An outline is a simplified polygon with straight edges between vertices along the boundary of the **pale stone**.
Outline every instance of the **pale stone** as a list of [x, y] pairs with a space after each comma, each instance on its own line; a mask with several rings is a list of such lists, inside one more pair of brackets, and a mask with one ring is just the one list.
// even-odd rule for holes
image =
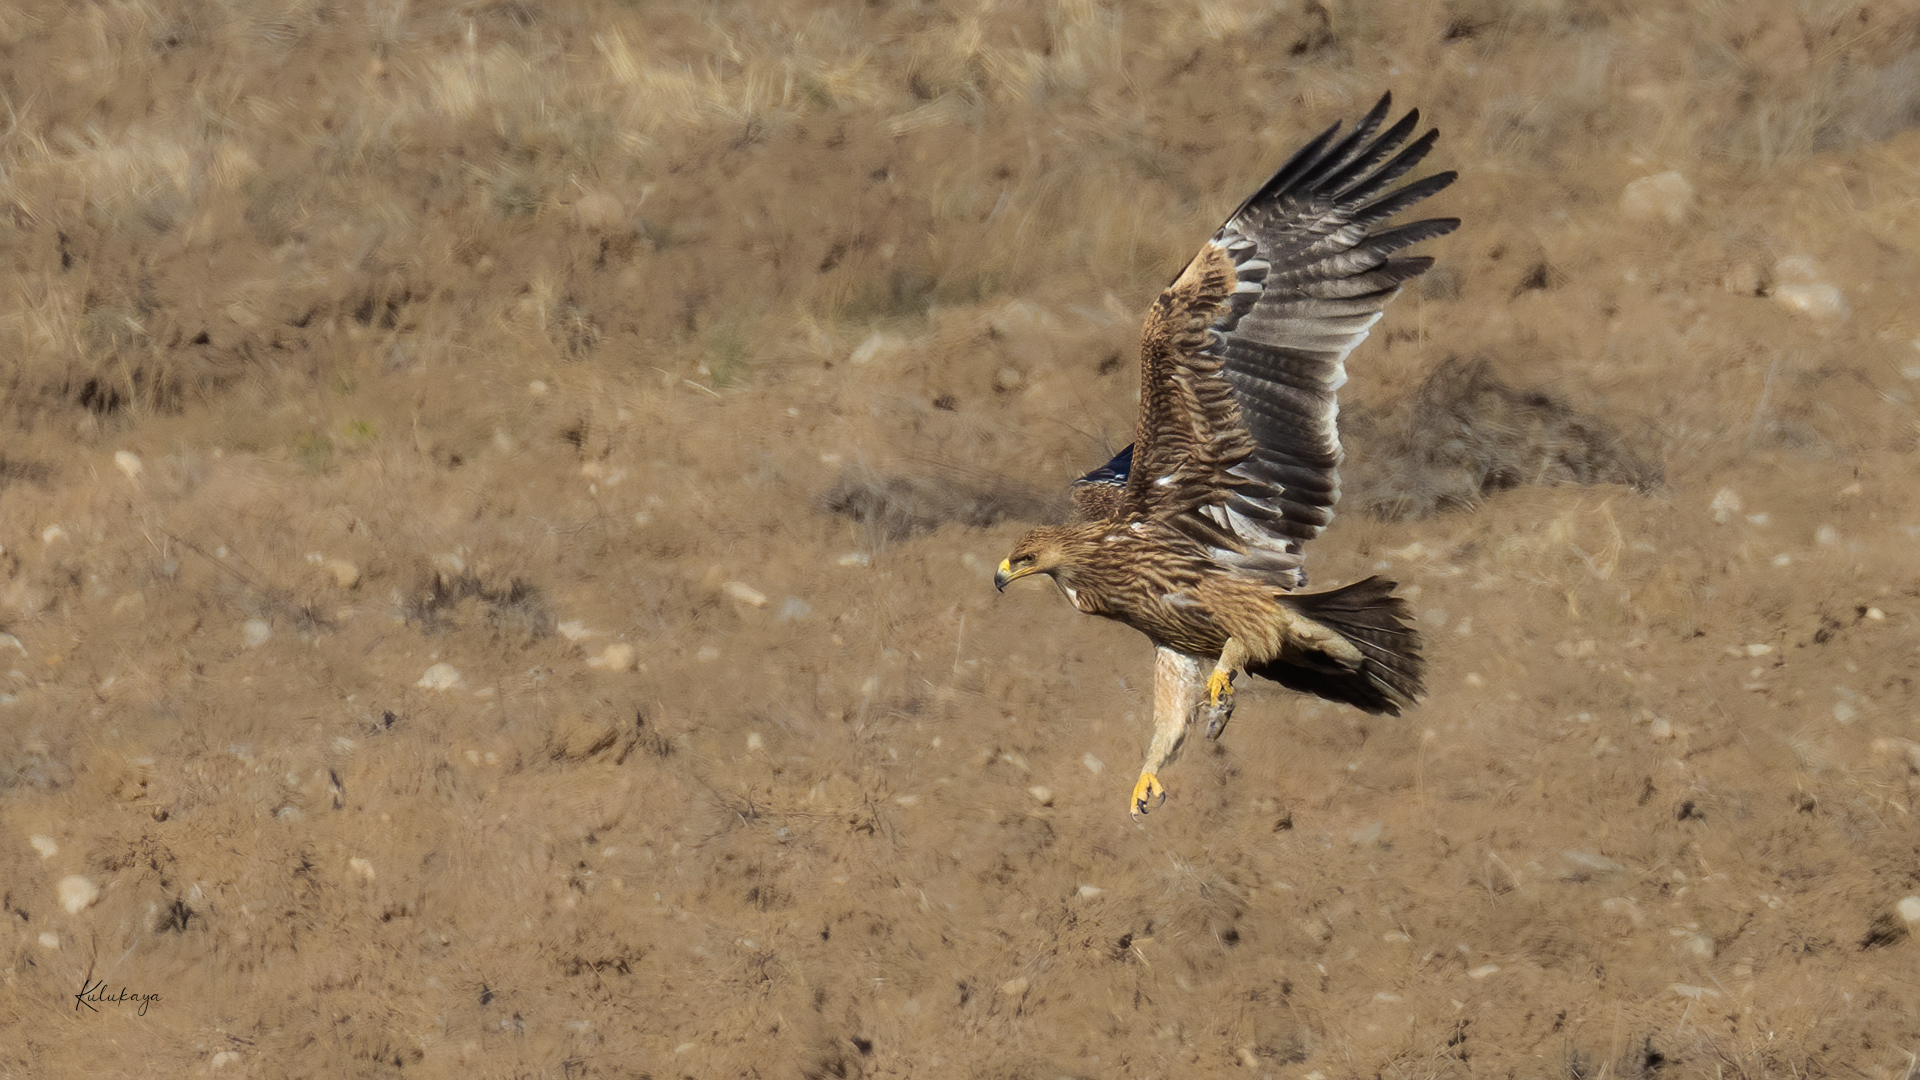
[[97, 901], [100, 893], [99, 887], [86, 877], [79, 875], [70, 875], [61, 879], [57, 884], [57, 892], [61, 906], [70, 914], [77, 914]]
[[369, 882], [375, 879], [375, 869], [370, 861], [361, 857], [353, 857], [348, 860], [349, 869]]
[[1679, 171], [1669, 171], [1640, 178], [1629, 183], [1623, 191], [1620, 204], [1622, 213], [1630, 220], [1648, 224], [1662, 222], [1670, 226], [1679, 225], [1692, 215], [1697, 205], [1697, 197], [1693, 184]]
[[266, 643], [274, 635], [271, 626], [266, 620], [254, 619], [244, 623], [242, 629], [243, 644], [248, 648], [256, 648]]
[[463, 677], [459, 671], [450, 664], [442, 662], [429, 667], [416, 684], [418, 688], [436, 691], [443, 691], [460, 688], [465, 685]]
[[851, 353], [849, 360], [852, 364], [863, 365], [882, 359], [888, 359], [904, 351], [907, 343], [905, 338], [897, 334], [876, 330]]
[[722, 584], [722, 590], [731, 598], [754, 607], [764, 607], [768, 601], [768, 596], [744, 582], [736, 581], [730, 581]]
[[1823, 268], [1809, 256], [1793, 256], [1779, 261], [1774, 269], [1777, 282], [1771, 294], [1776, 301], [1789, 309], [1821, 321], [1843, 320], [1849, 313], [1849, 307], [1840, 289], [1827, 280]]
[[1727, 524], [1742, 512], [1743, 504], [1739, 495], [1729, 487], [1722, 487], [1714, 495], [1709, 507], [1712, 518], [1716, 524]]
[[588, 666], [617, 673], [629, 671], [635, 667], [637, 654], [633, 645], [622, 642], [607, 644], [600, 654], [587, 660]]
[[59, 849], [58, 845], [52, 837], [42, 834], [34, 834], [29, 839], [29, 843], [39, 855], [43, 859], [49, 858], [58, 853]]
[[130, 451], [121, 450], [114, 453], [114, 460], [117, 468], [130, 480], [137, 480], [143, 471], [143, 464], [141, 458]]
[[1898, 902], [1895, 908], [1902, 919], [1909, 924], [1920, 924], [1920, 895], [1909, 895]]

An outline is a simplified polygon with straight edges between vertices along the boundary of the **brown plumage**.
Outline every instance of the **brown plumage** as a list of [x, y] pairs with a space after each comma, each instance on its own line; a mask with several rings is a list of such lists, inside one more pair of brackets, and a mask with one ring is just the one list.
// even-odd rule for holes
[[1345, 380], [1344, 362], [1404, 283], [1430, 266], [1428, 257], [1396, 257], [1397, 251], [1457, 228], [1456, 219], [1432, 219], [1375, 231], [1393, 215], [1452, 183], [1451, 171], [1387, 190], [1423, 159], [1438, 135], [1434, 130], [1400, 149], [1419, 122], [1416, 111], [1375, 137], [1391, 105], [1385, 96], [1351, 133], [1336, 142], [1337, 124], [1304, 147], [1238, 209], [1152, 304], [1142, 332], [1140, 413], [1134, 445], [1073, 485], [1073, 520], [1022, 536], [996, 576], [997, 586], [1033, 573], [1049, 574], [1078, 610], [1124, 622], [1156, 644], [1155, 732], [1130, 807], [1137, 816], [1165, 797], [1156, 773], [1176, 756], [1189, 724], [1202, 715], [1217, 738], [1231, 712], [1231, 680], [1241, 670], [1372, 712], [1397, 714], [1422, 692], [1421, 646], [1392, 583], [1373, 577], [1329, 592], [1303, 593], [1302, 545], [1326, 528], [1338, 497], [1337, 391]]

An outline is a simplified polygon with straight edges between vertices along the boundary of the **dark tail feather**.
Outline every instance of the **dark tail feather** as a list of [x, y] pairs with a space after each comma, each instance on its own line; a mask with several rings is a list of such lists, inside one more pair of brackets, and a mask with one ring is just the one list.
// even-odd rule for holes
[[1411, 626], [1408, 604], [1393, 593], [1396, 583], [1377, 577], [1371, 577], [1337, 589], [1315, 593], [1289, 593], [1280, 600], [1299, 613], [1343, 635], [1367, 658], [1357, 670], [1349, 670], [1323, 657], [1289, 651], [1268, 664], [1247, 667], [1249, 673], [1273, 680], [1291, 689], [1350, 704], [1371, 713], [1399, 714], [1424, 692], [1420, 634]]

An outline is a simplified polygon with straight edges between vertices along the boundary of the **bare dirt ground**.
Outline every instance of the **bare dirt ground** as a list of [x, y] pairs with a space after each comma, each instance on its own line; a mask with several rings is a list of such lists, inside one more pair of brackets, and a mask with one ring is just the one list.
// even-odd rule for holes
[[[0, 895], [0, 1076], [1053, 1077], [1912, 1077], [1920, 1040], [1920, 827], [1919, 562], [1920, 18], [1903, 2], [1347, 2], [577, 4], [119, 0], [0, 7]], [[1430, 643], [1431, 697], [1398, 720], [1247, 686], [1233, 728], [1168, 771], [1168, 804], [1141, 826], [1125, 813], [1150, 710], [1148, 644], [1036, 587], [994, 594], [991, 567], [1064, 485], [1130, 437], [1138, 313], [1222, 216], [1301, 139], [1387, 90], [1443, 129], [1434, 165], [1462, 175], [1431, 209], [1466, 221], [1350, 363], [1348, 502], [1310, 564], [1320, 584], [1388, 572], [1413, 596]]]

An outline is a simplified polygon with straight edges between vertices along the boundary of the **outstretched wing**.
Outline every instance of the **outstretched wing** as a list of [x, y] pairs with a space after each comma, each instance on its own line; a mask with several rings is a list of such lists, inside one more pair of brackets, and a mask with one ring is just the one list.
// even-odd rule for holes
[[1379, 133], [1390, 107], [1389, 94], [1343, 139], [1336, 124], [1299, 151], [1230, 217], [1153, 305], [1142, 335], [1142, 405], [1125, 499], [1125, 515], [1165, 520], [1212, 548], [1218, 561], [1298, 586], [1301, 545], [1327, 527], [1338, 495], [1337, 390], [1346, 382], [1344, 359], [1365, 337], [1401, 284], [1428, 269], [1430, 256], [1395, 257], [1412, 244], [1453, 231], [1458, 219], [1432, 219], [1376, 230], [1387, 219], [1452, 183], [1455, 173], [1445, 172], [1388, 190], [1426, 156], [1439, 134], [1434, 129], [1401, 148], [1418, 124], [1417, 110]]

